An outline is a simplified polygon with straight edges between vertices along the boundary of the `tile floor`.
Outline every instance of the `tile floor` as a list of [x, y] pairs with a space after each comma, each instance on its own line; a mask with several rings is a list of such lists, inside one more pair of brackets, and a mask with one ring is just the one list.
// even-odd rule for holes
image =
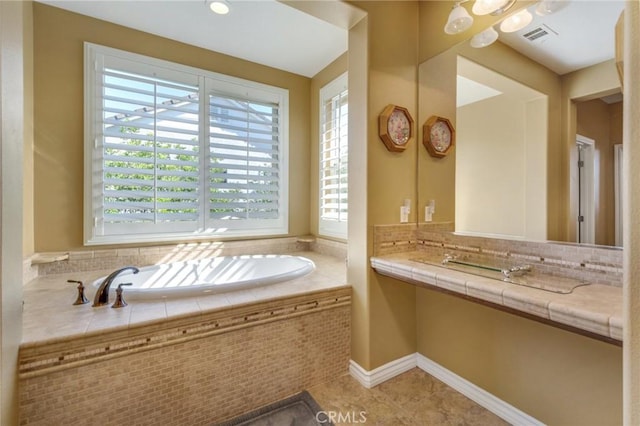
[[507, 423], [495, 415], [420, 369], [415, 368], [371, 389], [366, 389], [348, 374], [334, 381], [312, 387], [308, 391], [324, 410], [342, 418], [334, 417], [335, 426], [359, 424], [367, 426], [378, 425], [398, 426], [402, 425], [421, 426], [458, 425], [507, 425]]

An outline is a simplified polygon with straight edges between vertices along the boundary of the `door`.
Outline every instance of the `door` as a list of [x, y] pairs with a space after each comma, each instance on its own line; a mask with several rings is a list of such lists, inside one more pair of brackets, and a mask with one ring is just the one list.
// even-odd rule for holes
[[576, 141], [578, 152], [578, 196], [577, 243], [595, 244], [595, 165], [594, 161], [595, 157], [595, 140], [577, 134]]
[[623, 244], [622, 240], [623, 230], [622, 212], [623, 204], [623, 146], [622, 144], [616, 144], [614, 147], [614, 183], [615, 219], [615, 245], [621, 247]]

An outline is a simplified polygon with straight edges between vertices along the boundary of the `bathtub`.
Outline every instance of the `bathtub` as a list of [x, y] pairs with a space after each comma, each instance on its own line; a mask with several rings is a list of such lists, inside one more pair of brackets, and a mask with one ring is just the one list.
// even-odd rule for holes
[[[131, 283], [131, 286], [123, 287], [125, 299], [151, 299], [195, 296], [263, 286], [301, 277], [310, 273], [315, 269], [315, 264], [310, 260], [301, 256], [281, 255], [245, 255], [216, 257], [198, 260], [168, 263], [144, 267], [136, 274], [129, 270], [118, 275], [110, 287], [112, 294], [120, 283]], [[96, 289], [106, 277], [102, 277], [91, 283]]]

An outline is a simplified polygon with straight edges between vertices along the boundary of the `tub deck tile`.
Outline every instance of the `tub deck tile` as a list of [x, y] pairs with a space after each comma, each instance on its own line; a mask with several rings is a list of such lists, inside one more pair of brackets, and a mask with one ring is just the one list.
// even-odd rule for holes
[[223, 308], [227, 308], [231, 306], [224, 294], [216, 294], [218, 295], [202, 296], [195, 298], [201, 312], [205, 312], [209, 311]]
[[282, 321], [329, 310], [349, 308], [351, 300], [351, 289], [347, 285], [318, 291], [310, 291], [304, 294], [242, 304], [200, 314], [184, 315], [159, 321], [148, 319], [159, 313], [161, 305], [150, 306], [142, 303], [137, 305], [140, 311], [147, 309], [155, 312], [125, 329], [117, 328], [72, 336], [21, 346], [19, 374], [21, 378], [36, 377], [76, 367], [151, 350], [197, 340], [238, 330], [249, 330], [256, 325], [287, 322]]
[[86, 287], [85, 295], [92, 301], [96, 290], [90, 284], [112, 271], [106, 270], [45, 275], [30, 282], [24, 287], [25, 302], [23, 330], [23, 342], [20, 348], [20, 377], [30, 377], [177, 343], [183, 341], [272, 321], [349, 305], [351, 290], [345, 283], [345, 260], [310, 252], [297, 252], [316, 262], [316, 270], [307, 276], [260, 288], [201, 296], [186, 297], [173, 300], [160, 299], [147, 301], [125, 298], [130, 305], [114, 310], [109, 305], [93, 309], [91, 303], [77, 306], [72, 305], [76, 295], [74, 286], [67, 283], [67, 279], [83, 280]]

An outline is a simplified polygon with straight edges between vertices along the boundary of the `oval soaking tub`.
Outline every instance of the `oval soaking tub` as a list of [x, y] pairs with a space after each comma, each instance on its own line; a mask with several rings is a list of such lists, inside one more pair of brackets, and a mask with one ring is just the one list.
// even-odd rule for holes
[[[279, 255], [244, 255], [242, 256], [227, 256], [188, 261], [177, 262], [141, 267], [136, 275], [130, 270], [125, 271], [116, 277], [109, 290], [112, 294], [120, 283], [131, 283], [131, 286], [124, 287], [124, 299], [146, 299], [194, 296], [269, 285], [303, 276], [315, 270], [315, 264], [310, 260], [301, 256]], [[106, 277], [102, 277], [92, 283], [93, 287], [98, 288]]]

